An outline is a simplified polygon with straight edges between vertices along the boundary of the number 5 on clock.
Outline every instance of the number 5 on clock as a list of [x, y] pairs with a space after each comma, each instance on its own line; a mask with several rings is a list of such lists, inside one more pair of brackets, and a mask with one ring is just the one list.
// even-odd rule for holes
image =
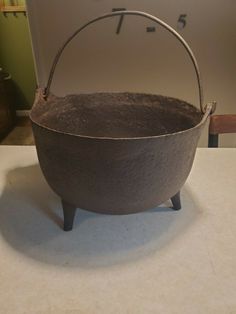
[[180, 29], [178, 30], [185, 28], [187, 23], [186, 18], [187, 18], [187, 14], [181, 14], [179, 17], [177, 25], [177, 29]]

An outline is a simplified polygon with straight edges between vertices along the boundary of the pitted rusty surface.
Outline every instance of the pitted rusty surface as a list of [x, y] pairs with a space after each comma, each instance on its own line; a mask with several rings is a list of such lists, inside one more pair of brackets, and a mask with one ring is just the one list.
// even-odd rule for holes
[[183, 101], [168, 97], [144, 94], [124, 93], [96, 93], [90, 94], [71, 95], [61, 98], [51, 95], [46, 102], [42, 99], [33, 110], [31, 114], [34, 121], [48, 128], [67, 133], [79, 135], [83, 135], [95, 137], [128, 138], [154, 136], [178, 132], [191, 128], [198, 124], [202, 118], [202, 114], [193, 106]]
[[[45, 101], [39, 97], [32, 110], [31, 117], [38, 156], [41, 168], [47, 181], [54, 191], [68, 204], [95, 212], [110, 214], [129, 214], [153, 208], [175, 195], [183, 186], [191, 169], [198, 141], [201, 131], [207, 120], [196, 108], [180, 100], [161, 96], [128, 93], [108, 94], [75, 95], [59, 98], [52, 95]], [[165, 134], [167, 136], [156, 136]]]

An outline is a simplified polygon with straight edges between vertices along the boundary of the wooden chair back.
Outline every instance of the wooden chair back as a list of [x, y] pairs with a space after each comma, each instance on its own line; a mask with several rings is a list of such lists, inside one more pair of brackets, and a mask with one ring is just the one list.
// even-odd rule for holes
[[230, 133], [236, 133], [236, 114], [228, 114], [224, 115], [212, 115], [210, 119], [209, 132], [208, 143], [208, 147], [218, 147], [219, 138], [219, 134]]

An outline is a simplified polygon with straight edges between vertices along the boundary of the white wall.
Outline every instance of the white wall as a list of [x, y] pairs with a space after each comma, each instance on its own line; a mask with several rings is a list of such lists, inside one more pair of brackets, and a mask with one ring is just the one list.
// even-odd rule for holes
[[[187, 14], [187, 24], [185, 28], [179, 31], [192, 48], [197, 58], [202, 73], [205, 97], [205, 101], [216, 100], [218, 104], [216, 113], [236, 113], [236, 11], [236, 0], [230, 0], [104, 0], [28, 0], [28, 6], [30, 23], [34, 48], [39, 85], [45, 86], [53, 58], [60, 46], [74, 30], [90, 19], [110, 11], [114, 8], [122, 8], [146, 11], [164, 20], [176, 29], [178, 19], [180, 14]], [[196, 80], [193, 68], [183, 47], [175, 39], [158, 25], [155, 33], [147, 33], [145, 27], [155, 25], [151, 22], [139, 17], [125, 17], [120, 35], [115, 34], [119, 17], [97, 23], [86, 30], [73, 41], [65, 52], [57, 69], [51, 91], [58, 95], [75, 92], [96, 91], [137, 91], [157, 93], [184, 99], [198, 106], [198, 98]], [[236, 135], [222, 135], [220, 146], [236, 146]], [[207, 142], [207, 129], [201, 139], [199, 144], [204, 147]]]

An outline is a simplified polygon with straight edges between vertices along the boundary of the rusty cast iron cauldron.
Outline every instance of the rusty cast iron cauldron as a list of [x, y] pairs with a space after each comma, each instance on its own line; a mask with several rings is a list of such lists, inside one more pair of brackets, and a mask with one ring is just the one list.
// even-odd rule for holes
[[[35, 102], [30, 116], [32, 124], [40, 166], [47, 181], [53, 190], [61, 197], [64, 211], [64, 230], [71, 230], [76, 207], [100, 213], [111, 214], [127, 214], [140, 212], [154, 207], [171, 198], [174, 209], [180, 209], [180, 190], [186, 180], [191, 169], [199, 137], [209, 115], [213, 112], [214, 103], [203, 107], [203, 100], [199, 69], [195, 58], [189, 46], [179, 34], [168, 25], [159, 19], [146, 13], [135, 11], [121, 11], [104, 15], [89, 22], [77, 30], [63, 45], [56, 56], [52, 66], [46, 89], [38, 89]], [[178, 99], [156, 95], [132, 93], [101, 93], [70, 95], [63, 97], [57, 97], [50, 93], [50, 88], [55, 68], [64, 49], [75, 36], [88, 26], [99, 20], [118, 15], [136, 15], [145, 17], [161, 25], [175, 36], [185, 47], [194, 65], [198, 80], [201, 111], [184, 101]]]

